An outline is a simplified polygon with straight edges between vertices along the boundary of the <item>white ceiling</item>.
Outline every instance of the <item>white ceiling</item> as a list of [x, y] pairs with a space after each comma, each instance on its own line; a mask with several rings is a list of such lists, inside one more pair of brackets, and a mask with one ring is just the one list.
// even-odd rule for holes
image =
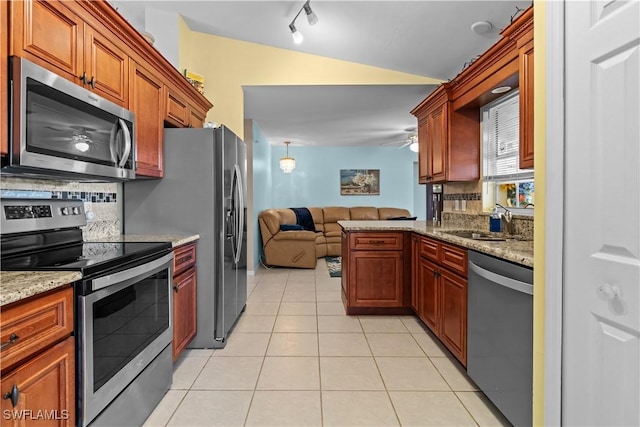
[[[310, 27], [303, 11], [296, 21], [296, 27], [305, 37], [302, 44], [294, 45], [288, 26], [304, 1], [133, 1], [121, 0], [111, 2], [136, 28], [143, 30], [145, 26], [145, 7], [180, 14], [192, 30], [414, 74], [446, 80], [451, 79], [460, 72], [464, 64], [483, 52], [499, 39], [499, 31], [509, 24], [511, 16], [530, 5], [531, 1], [496, 0], [492, 1], [350, 1], [312, 0], [310, 4], [320, 22]], [[299, 145], [378, 145], [404, 141], [409, 133], [403, 130], [417, 125], [409, 111], [435, 88], [426, 86], [286, 86], [245, 88], [245, 117], [256, 121], [267, 139], [272, 143], [290, 140]], [[494, 27], [489, 33], [479, 35], [471, 31], [470, 26], [476, 21], [490, 21]]]

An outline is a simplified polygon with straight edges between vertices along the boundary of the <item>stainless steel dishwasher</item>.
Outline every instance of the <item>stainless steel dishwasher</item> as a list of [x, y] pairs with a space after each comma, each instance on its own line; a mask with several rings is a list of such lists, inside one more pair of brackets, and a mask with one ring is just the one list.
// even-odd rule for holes
[[513, 425], [518, 426], [532, 426], [533, 300], [533, 269], [469, 250], [468, 277], [468, 356], [467, 366], [468, 374]]

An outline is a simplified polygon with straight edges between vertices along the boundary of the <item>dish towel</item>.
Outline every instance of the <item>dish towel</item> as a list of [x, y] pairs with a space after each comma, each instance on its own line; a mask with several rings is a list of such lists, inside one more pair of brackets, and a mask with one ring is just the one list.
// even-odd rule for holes
[[297, 224], [301, 225], [305, 230], [316, 232], [315, 227], [312, 216], [308, 208], [289, 208], [295, 212]]

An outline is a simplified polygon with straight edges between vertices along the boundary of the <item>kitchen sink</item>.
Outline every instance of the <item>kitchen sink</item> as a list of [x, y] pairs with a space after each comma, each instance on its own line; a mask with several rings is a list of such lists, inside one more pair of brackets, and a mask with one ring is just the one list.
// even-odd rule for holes
[[453, 236], [458, 237], [476, 240], [489, 241], [506, 241], [507, 237], [489, 234], [481, 232], [469, 231], [443, 231], [444, 234], [448, 234]]

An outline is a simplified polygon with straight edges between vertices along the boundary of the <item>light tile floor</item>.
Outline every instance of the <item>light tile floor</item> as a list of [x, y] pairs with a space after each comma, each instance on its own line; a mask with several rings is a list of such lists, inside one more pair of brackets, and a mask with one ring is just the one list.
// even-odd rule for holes
[[509, 424], [467, 376], [463, 368], [414, 316], [345, 316], [340, 295], [340, 279], [329, 277], [325, 262], [321, 258], [315, 270], [277, 269], [259, 270], [257, 275], [248, 277], [248, 306], [232, 331], [225, 348], [217, 350], [197, 349], [187, 350], [175, 365], [172, 387], [146, 422], [146, 426], [454, 426], [496, 426]]

